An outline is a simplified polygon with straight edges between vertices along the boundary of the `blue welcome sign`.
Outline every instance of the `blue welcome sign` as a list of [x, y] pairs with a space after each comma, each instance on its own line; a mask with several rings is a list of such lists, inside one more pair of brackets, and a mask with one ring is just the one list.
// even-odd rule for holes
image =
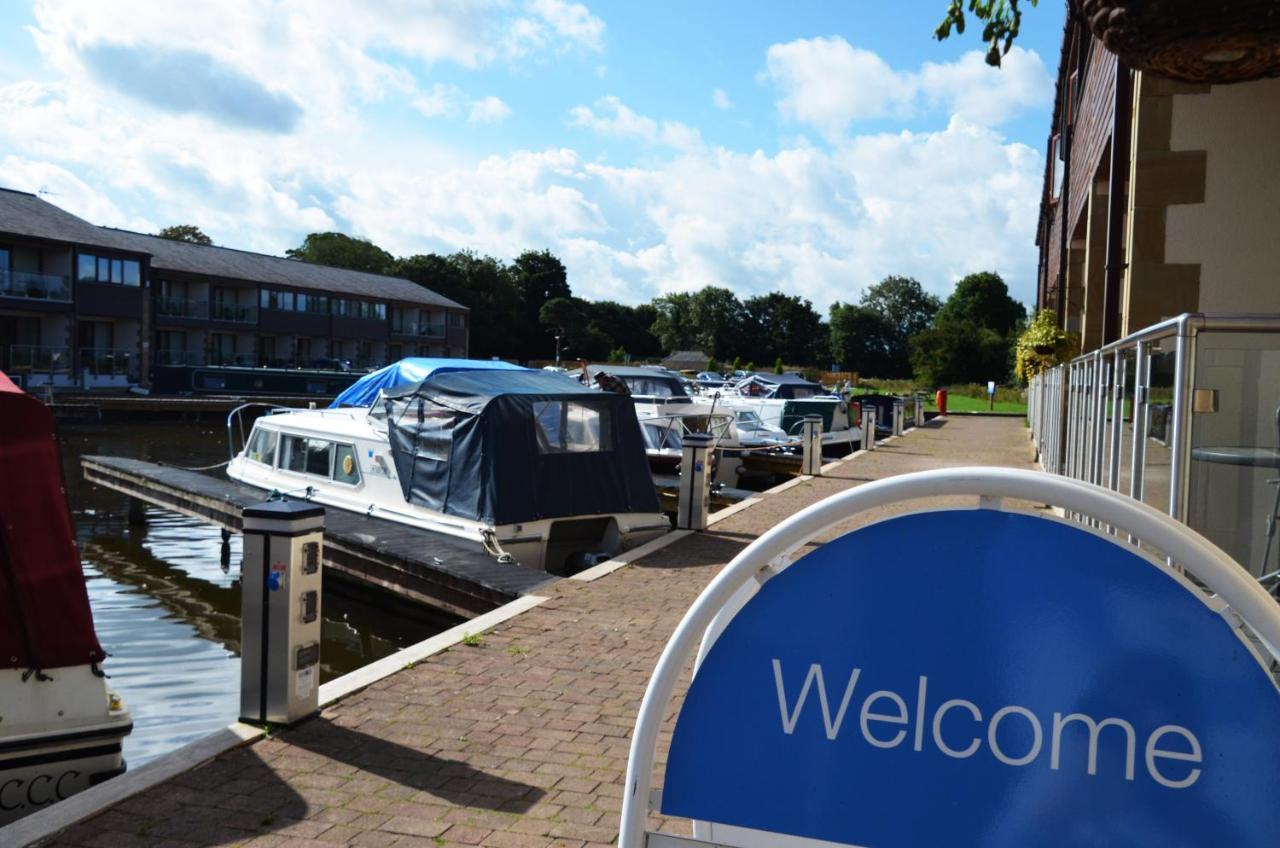
[[1263, 665], [1206, 594], [1121, 541], [1056, 519], [981, 508], [910, 514], [865, 527], [819, 546], [764, 584], [725, 627], [697, 670], [676, 723], [660, 802], [663, 814], [873, 848], [1087, 846], [1274, 846], [1280, 843], [1280, 693]]

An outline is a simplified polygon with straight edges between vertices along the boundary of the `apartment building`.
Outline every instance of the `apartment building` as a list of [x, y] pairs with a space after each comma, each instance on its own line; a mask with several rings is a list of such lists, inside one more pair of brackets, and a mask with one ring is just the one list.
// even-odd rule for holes
[[230, 365], [289, 368], [372, 368], [406, 356], [467, 356], [468, 347], [468, 308], [408, 280], [324, 266], [223, 247], [203, 246], [93, 225], [34, 195], [0, 188], [0, 369], [31, 387], [120, 388], [149, 385], [152, 369], [161, 365]]

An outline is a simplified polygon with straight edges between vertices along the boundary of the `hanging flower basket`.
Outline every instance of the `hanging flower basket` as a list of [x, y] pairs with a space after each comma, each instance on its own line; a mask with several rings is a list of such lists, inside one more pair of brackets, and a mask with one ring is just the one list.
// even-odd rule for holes
[[1193, 83], [1222, 83], [1241, 82], [1280, 74], [1280, 3], [1275, 0], [1081, 0], [1080, 8], [1093, 34], [1130, 67], [1167, 77]]

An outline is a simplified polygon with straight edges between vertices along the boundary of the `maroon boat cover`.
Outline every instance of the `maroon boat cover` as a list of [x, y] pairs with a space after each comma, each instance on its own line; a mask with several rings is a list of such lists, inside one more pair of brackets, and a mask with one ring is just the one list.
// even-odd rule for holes
[[41, 402], [19, 389], [0, 372], [0, 668], [49, 669], [99, 662], [105, 657], [94, 630], [86, 586], [65, 494], [61, 462], [52, 414]]

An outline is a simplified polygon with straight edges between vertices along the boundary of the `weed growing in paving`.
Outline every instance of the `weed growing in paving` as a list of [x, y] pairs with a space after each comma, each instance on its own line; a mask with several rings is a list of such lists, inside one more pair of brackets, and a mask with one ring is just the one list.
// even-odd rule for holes
[[473, 634], [468, 632], [464, 632], [461, 641], [463, 645], [470, 647], [479, 647], [482, 643], [482, 637], [480, 633]]

